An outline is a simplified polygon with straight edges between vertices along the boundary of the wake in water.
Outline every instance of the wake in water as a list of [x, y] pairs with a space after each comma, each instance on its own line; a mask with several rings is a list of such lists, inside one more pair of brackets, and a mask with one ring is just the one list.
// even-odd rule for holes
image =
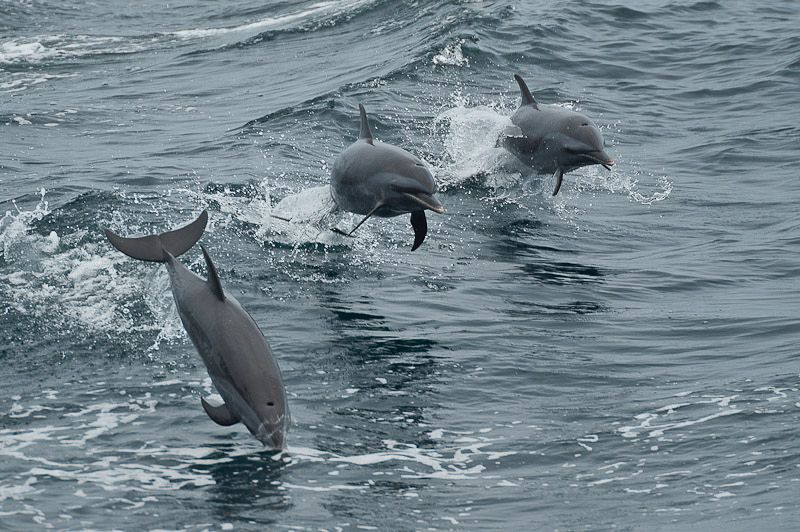
[[[337, 210], [328, 185], [309, 188], [293, 194], [289, 194], [273, 205], [268, 180], [263, 180], [244, 195], [239, 195], [229, 188], [213, 192], [198, 192], [186, 189], [179, 190], [194, 197], [193, 203], [200, 205], [215, 204], [219, 205], [220, 212], [230, 215], [235, 220], [256, 226], [255, 236], [260, 242], [269, 241], [292, 246], [308, 244], [347, 245], [352, 239], [345, 238], [331, 230], [339, 224], [345, 226], [351, 217]], [[225, 220], [214, 222], [226, 224]]]

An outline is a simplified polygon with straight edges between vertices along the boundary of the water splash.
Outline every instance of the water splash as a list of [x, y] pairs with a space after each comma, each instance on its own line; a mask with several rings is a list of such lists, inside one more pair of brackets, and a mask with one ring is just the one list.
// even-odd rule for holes
[[262, 219], [262, 224], [259, 230], [259, 235], [264, 238], [269, 231], [287, 236], [292, 242], [314, 242], [326, 244], [341, 243], [343, 238], [330, 230], [336, 221], [335, 211], [336, 207], [330, 193], [329, 185], [325, 185], [304, 190], [298, 193], [286, 196], [276, 205], [273, 211], [269, 216]]
[[45, 189], [40, 189], [40, 201], [30, 210], [23, 210], [14, 203], [16, 212], [8, 211], [0, 221], [0, 250], [5, 266], [0, 273], [0, 289], [12, 310], [28, 318], [39, 319], [61, 331], [74, 331], [76, 327], [96, 333], [112, 333], [159, 330], [162, 326], [143, 316], [139, 307], [143, 299], [151, 310], [170, 306], [168, 294], [156, 293], [147, 288], [150, 283], [158, 281], [159, 277], [151, 275], [131, 275], [131, 268], [141, 268], [103, 242], [83, 242], [88, 232], [82, 229], [60, 235], [55, 230], [44, 236], [33, 231], [34, 224], [52, 214], [45, 196]]
[[457, 66], [460, 67], [469, 65], [469, 59], [464, 56], [462, 46], [465, 42], [465, 39], [460, 39], [448, 45], [432, 58], [432, 64], [437, 65]]
[[485, 105], [469, 107], [469, 99], [458, 92], [453, 96], [456, 106], [443, 112], [435, 118], [434, 126], [443, 138], [446, 157], [437, 169], [437, 177], [441, 188], [445, 189], [459, 185], [471, 179], [480, 178], [490, 185], [500, 186], [512, 183], [520, 177], [518, 173], [503, 172], [504, 164], [513, 159], [507, 151], [497, 145], [497, 141], [504, 129], [511, 124], [509, 117], [500, 113], [497, 107]]
[[28, 234], [31, 224], [42, 219], [51, 212], [48, 203], [45, 199], [46, 189], [42, 187], [39, 191], [40, 200], [32, 210], [26, 211], [21, 210], [15, 200], [11, 200], [16, 212], [8, 210], [0, 221], [0, 250], [4, 259], [8, 262], [21, 259], [30, 253], [32, 247], [43, 252], [51, 249], [58, 244], [58, 237], [53, 232], [44, 243], [41, 238]]

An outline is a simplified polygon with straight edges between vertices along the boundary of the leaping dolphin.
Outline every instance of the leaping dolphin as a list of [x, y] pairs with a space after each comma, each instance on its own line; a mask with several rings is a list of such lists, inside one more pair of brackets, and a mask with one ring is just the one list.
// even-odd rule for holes
[[542, 173], [554, 173], [556, 181], [553, 197], [558, 193], [565, 173], [583, 166], [599, 164], [609, 170], [614, 162], [604, 150], [604, 141], [599, 129], [586, 115], [557, 106], [538, 104], [520, 75], [515, 73], [514, 77], [519, 86], [522, 100], [521, 105], [511, 118], [513, 126], [507, 129], [500, 143], [523, 162]]
[[334, 229], [340, 233], [349, 236], [370, 217], [392, 217], [409, 213], [415, 236], [412, 251], [417, 249], [423, 242], [427, 233], [426, 209], [440, 214], [444, 212], [444, 208], [434, 195], [437, 189], [433, 176], [422, 161], [417, 157], [399, 147], [373, 140], [364, 106], [359, 104], [361, 122], [359, 139], [341, 153], [334, 163], [331, 178], [331, 193], [338, 209], [366, 216], [348, 233]]
[[207, 250], [201, 244], [209, 279], [203, 280], [175, 258], [190, 249], [202, 237], [209, 216], [204, 210], [195, 221], [179, 229], [159, 234], [133, 238], [122, 238], [106, 228], [105, 234], [114, 247], [128, 256], [139, 260], [165, 263], [170, 277], [172, 293], [183, 325], [200, 355], [214, 384], [224, 403], [216, 407], [201, 397], [201, 403], [208, 416], [219, 425], [229, 426], [241, 421], [254, 436], [266, 446], [275, 449], [285, 449], [290, 419], [285, 391], [279, 368], [266, 339], [254, 321], [234, 297], [224, 292], [217, 271]]

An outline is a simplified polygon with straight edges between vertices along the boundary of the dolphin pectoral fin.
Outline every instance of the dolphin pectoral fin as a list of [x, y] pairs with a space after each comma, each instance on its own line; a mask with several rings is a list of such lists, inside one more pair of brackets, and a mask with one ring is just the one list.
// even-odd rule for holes
[[204, 256], [208, 273], [207, 285], [208, 284], [212, 291], [221, 301], [226, 300], [216, 268], [211, 259], [205, 247], [201, 243], [201, 248]]
[[105, 230], [106, 237], [114, 247], [126, 255], [139, 260], [157, 262], [165, 262], [166, 258], [164, 250], [177, 257], [189, 250], [201, 238], [208, 221], [208, 213], [204, 209], [196, 220], [181, 228], [156, 235], [151, 235], [140, 237], [127, 238], [117, 235], [108, 229]]
[[331, 231], [342, 236], [348, 237], [352, 236], [350, 234], [334, 226], [330, 228]]
[[230, 411], [225, 403], [218, 406], [213, 406], [201, 397], [201, 403], [208, 416], [216, 423], [222, 426], [232, 426], [240, 421], [239, 417], [234, 414]]
[[332, 231], [338, 234], [348, 237], [352, 237], [352, 234], [365, 222], [380, 208], [383, 206], [380, 203], [372, 209], [354, 228], [347, 233], [341, 230], [336, 227], [331, 228]]
[[427, 232], [427, 222], [424, 210], [412, 212], [410, 218], [411, 224], [414, 230], [415, 239], [411, 251], [416, 250], [424, 242]]
[[346, 235], [351, 237], [353, 233], [365, 222], [380, 208], [380, 204], [374, 208]]
[[557, 195], [561, 187], [562, 182], [564, 173], [562, 169], [558, 168], [555, 173], [554, 176], [556, 180], [555, 188], [552, 195], [555, 196]]

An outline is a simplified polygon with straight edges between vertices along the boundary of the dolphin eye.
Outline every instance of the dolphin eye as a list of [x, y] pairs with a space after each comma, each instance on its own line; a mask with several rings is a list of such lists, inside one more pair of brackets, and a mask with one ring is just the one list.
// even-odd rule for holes
[[587, 122], [583, 123], [582, 122], [581, 126], [587, 126], [590, 124]]
[[266, 404], [269, 406], [274, 406], [274, 402], [271, 401]]

